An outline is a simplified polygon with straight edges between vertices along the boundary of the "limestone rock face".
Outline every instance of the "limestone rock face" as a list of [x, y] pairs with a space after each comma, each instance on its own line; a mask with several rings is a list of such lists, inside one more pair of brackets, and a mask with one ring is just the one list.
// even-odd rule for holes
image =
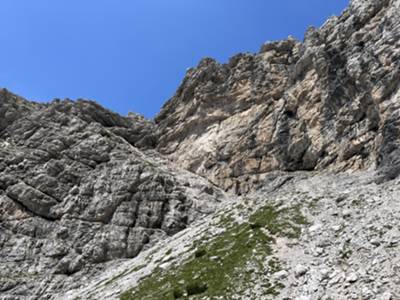
[[[329, 19], [320, 29], [309, 28], [302, 43], [292, 38], [264, 44], [257, 54], [238, 54], [223, 65], [210, 58], [203, 59], [196, 68], [190, 69], [174, 97], [166, 103], [153, 122], [133, 113], [121, 117], [91, 101], [55, 100], [47, 104], [30, 102], [5, 90], [0, 90], [0, 299], [117, 299], [123, 294], [127, 300], [146, 294], [146, 276], [152, 280], [165, 273], [163, 285], [149, 284], [156, 289], [146, 296], [188, 294], [186, 266], [198, 257], [206, 267], [198, 271], [207, 280], [208, 269], [239, 281], [223, 285], [230, 288], [231, 299], [315, 299], [309, 295], [317, 295], [322, 299], [397, 299], [399, 282], [393, 280], [397, 262], [393, 257], [398, 252], [400, 209], [394, 202], [398, 197], [400, 164], [400, 0], [353, 0], [341, 16]], [[232, 258], [232, 252], [242, 265], [217, 269]], [[212, 253], [202, 252], [194, 253], [200, 244]], [[375, 255], [374, 248], [387, 251]], [[234, 292], [245, 287], [244, 294]], [[228, 260], [219, 259], [222, 252]], [[367, 283], [369, 273], [374, 279]], [[171, 283], [179, 290], [173, 292]], [[176, 283], [166, 280], [175, 277]], [[271, 292], [274, 298], [264, 296]]]
[[319, 170], [342, 171], [352, 171], [376, 167], [381, 169], [383, 177], [394, 178], [399, 172], [396, 148], [398, 141], [397, 127], [400, 73], [400, 13], [398, 0], [373, 1], [352, 1], [350, 6], [341, 16], [329, 19], [320, 29], [310, 28], [301, 44], [291, 38], [284, 41], [265, 44], [257, 54], [241, 54], [234, 57], [226, 64], [220, 64], [211, 59], [204, 59], [196, 68], [189, 70], [175, 96], [166, 103], [156, 120], [160, 132], [159, 151], [190, 170], [206, 177], [226, 190], [232, 190], [240, 194], [249, 191], [271, 171]]
[[161, 238], [175, 234], [199, 217], [212, 212], [216, 203], [224, 198], [223, 193], [201, 178], [172, 166], [153, 151], [146, 153], [141, 150], [154, 146], [154, 124], [134, 115], [124, 118], [110, 112], [89, 101], [57, 101], [44, 105], [30, 103], [4, 90], [0, 94], [1, 131], [0, 136], [0, 295], [13, 295], [21, 299], [25, 297], [45, 299], [55, 291], [78, 284], [83, 274], [90, 275], [104, 263], [115, 259], [135, 257], [142, 249], [148, 247]]

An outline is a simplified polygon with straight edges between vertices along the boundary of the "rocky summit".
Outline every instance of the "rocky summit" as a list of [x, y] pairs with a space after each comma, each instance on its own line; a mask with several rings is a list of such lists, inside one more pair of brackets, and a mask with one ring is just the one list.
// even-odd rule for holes
[[133, 113], [122, 117], [89, 100], [55, 100], [50, 103], [30, 102], [4, 89], [0, 91], [0, 299], [119, 299], [124, 300], [205, 299], [265, 299], [320, 300], [363, 299], [400, 300], [400, 70], [400, 0], [353, 0], [340, 16], [331, 18], [320, 28], [309, 28], [303, 42], [292, 39], [265, 43], [257, 54], [238, 54], [223, 65], [210, 58], [203, 59], [196, 68], [189, 69], [180, 87], [153, 121]]

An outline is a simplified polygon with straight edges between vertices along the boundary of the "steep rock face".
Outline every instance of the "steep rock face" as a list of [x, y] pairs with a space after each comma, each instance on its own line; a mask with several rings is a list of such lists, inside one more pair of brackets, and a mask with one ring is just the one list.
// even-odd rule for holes
[[160, 239], [178, 232], [199, 217], [212, 212], [216, 203], [225, 198], [222, 193], [203, 179], [172, 166], [153, 151], [145, 153], [132, 145], [139, 145], [144, 149], [152, 146], [154, 125], [134, 115], [126, 118], [114, 114], [91, 102], [56, 101], [50, 104], [33, 104], [3, 90], [0, 95], [1, 128], [0, 139], [0, 255], [1, 259], [0, 278], [0, 295], [31, 299], [37, 298], [45, 299], [53, 294], [78, 284], [84, 274], [89, 275], [102, 268], [102, 263], [115, 259], [135, 257], [142, 249], [150, 246]]
[[396, 150], [398, 143], [397, 127], [400, 73], [400, 21], [398, 0], [379, 1], [353, 1], [348, 9], [339, 17], [333, 17], [319, 29], [310, 28], [306, 34], [304, 42], [300, 43], [290, 38], [284, 41], [265, 44], [257, 55], [241, 54], [232, 58], [227, 64], [220, 64], [211, 59], [204, 59], [197, 68], [189, 70], [181, 86], [174, 97], [165, 105], [156, 119], [160, 132], [158, 150], [192, 171], [204, 176], [225, 189], [241, 193], [247, 192], [272, 171], [318, 170], [351, 171], [376, 167], [382, 170], [383, 179], [396, 177], [399, 170]]
[[[367, 263], [373, 244], [358, 257], [352, 257], [349, 264], [335, 264], [337, 244], [362, 237], [353, 247], [357, 252], [374, 234], [388, 233], [381, 221], [399, 191], [390, 189], [391, 182], [375, 185], [396, 177], [400, 172], [399, 148], [400, 144], [400, 64], [400, 0], [353, 0], [341, 17], [333, 17], [319, 29], [310, 28], [303, 43], [292, 39], [263, 45], [259, 53], [236, 55], [226, 65], [209, 58], [202, 60], [197, 68], [189, 70], [176, 95], [164, 106], [154, 123], [132, 113], [123, 118], [90, 101], [57, 100], [47, 104], [29, 102], [4, 90], [0, 94], [0, 299], [66, 299], [64, 292], [74, 289], [71, 300], [84, 295], [119, 297], [122, 291], [129, 298], [136, 293], [128, 289], [138, 287], [138, 280], [168, 266], [171, 256], [182, 254], [181, 261], [189, 257], [200, 241], [207, 248], [207, 232], [217, 239], [216, 253], [238, 251], [221, 244], [219, 238], [232, 238], [221, 234], [232, 226], [240, 225], [233, 238], [244, 229], [243, 241], [251, 243], [253, 238], [259, 238], [255, 253], [265, 246], [264, 233], [269, 243], [273, 242], [277, 227], [273, 221], [264, 228], [265, 219], [274, 217], [270, 212], [250, 225], [254, 205], [271, 205], [269, 198], [274, 193], [280, 195], [277, 204], [285, 213], [289, 207], [297, 214], [282, 215], [283, 228], [298, 220], [286, 240], [272, 248], [282, 250], [280, 260], [290, 278], [286, 279], [284, 292], [291, 297], [301, 297], [320, 287], [314, 280], [304, 281], [304, 268], [295, 270], [296, 259], [320, 267], [327, 264], [333, 273], [328, 295], [348, 295], [348, 284], [355, 282], [354, 275], [346, 282], [342, 277], [353, 263], [362, 271], [362, 265]], [[344, 181], [332, 174], [319, 180], [321, 171], [349, 172], [377, 168], [377, 178], [350, 177]], [[257, 261], [261, 277], [248, 279], [250, 286], [245, 295], [250, 297], [271, 274], [267, 260]], [[325, 232], [331, 244], [323, 246], [330, 260], [322, 261], [302, 255], [315, 252], [309, 244], [320, 248], [318, 236]], [[343, 223], [349, 235], [335, 241], [338, 230], [332, 228], [337, 220]], [[298, 177], [294, 171], [306, 171], [307, 182], [298, 181], [294, 187], [286, 182]], [[352, 291], [353, 296], [361, 288], [380, 288], [358, 282]], [[397, 205], [390, 218], [391, 227], [399, 220]], [[390, 262], [385, 264], [384, 281], [392, 275]], [[246, 196], [227, 198], [222, 189]], [[100, 281], [87, 285], [91, 278], [105, 271]], [[333, 195], [342, 192], [352, 194], [346, 201]], [[324, 222], [319, 229], [307, 227], [309, 222]], [[197, 220], [196, 226], [166, 240]], [[252, 249], [247, 247], [245, 259], [252, 263]], [[380, 279], [379, 267], [374, 265], [371, 272]], [[396, 248], [381, 257], [387, 262]], [[291, 246], [295, 259], [284, 255]], [[379, 232], [368, 226], [368, 222], [375, 222]], [[209, 260], [214, 268], [217, 255], [212, 255]], [[216, 210], [217, 205], [221, 213], [203, 218]], [[233, 211], [236, 220], [230, 225], [229, 218]], [[125, 259], [134, 257], [134, 267]], [[122, 267], [121, 273], [114, 270], [116, 264]], [[228, 200], [237, 200], [235, 209]], [[147, 273], [137, 271], [136, 267], [144, 268]], [[315, 233], [303, 235], [306, 229]], [[304, 211], [309, 220], [303, 221]], [[344, 184], [332, 185], [335, 180]], [[246, 271], [251, 274], [253, 265]]]

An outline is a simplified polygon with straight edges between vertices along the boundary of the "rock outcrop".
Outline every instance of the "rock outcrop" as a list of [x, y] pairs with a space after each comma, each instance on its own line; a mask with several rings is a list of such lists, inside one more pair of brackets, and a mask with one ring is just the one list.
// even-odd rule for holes
[[265, 44], [258, 54], [241, 54], [234, 57], [226, 64], [220, 64], [211, 59], [204, 59], [197, 68], [189, 70], [177, 93], [163, 108], [156, 121], [161, 133], [158, 150], [190, 170], [203, 176], [227, 190], [232, 190], [240, 194], [248, 192], [272, 171], [320, 170], [339, 171], [353, 171], [377, 167], [382, 170], [383, 175], [393, 179], [399, 172], [397, 153], [392, 152], [398, 143], [395, 132], [397, 127], [400, 72], [400, 19], [399, 0], [383, 1], [353, 1], [350, 6], [341, 16], [329, 19], [320, 29], [309, 28], [302, 43], [293, 39]]
[[398, 266], [399, 234], [396, 225], [400, 219], [397, 188], [400, 163], [400, 0], [353, 0], [341, 16], [329, 19], [320, 29], [309, 28], [302, 43], [292, 38], [282, 41], [266, 43], [257, 54], [240, 54], [221, 64], [210, 58], [203, 59], [197, 67], [189, 70], [175, 96], [166, 103], [153, 122], [133, 113], [124, 118], [88, 100], [55, 100], [47, 104], [30, 102], [5, 90], [0, 91], [0, 299], [160, 299], [193, 295], [193, 299], [221, 297], [232, 299], [394, 299], [400, 298], [399, 281], [394, 278]]
[[45, 299], [55, 293], [79, 283], [82, 275], [88, 276], [100, 268], [100, 264], [114, 259], [135, 257], [143, 248], [147, 248], [159, 240], [183, 229], [194, 220], [213, 211], [213, 207], [225, 198], [223, 193], [201, 178], [172, 166], [153, 151], [146, 153], [142, 150], [154, 146], [154, 124], [137, 116], [121, 117], [102, 108], [93, 102], [83, 101], [56, 101], [50, 104], [32, 104], [4, 90], [0, 94], [1, 131], [0, 136], [0, 253], [1, 260], [0, 277], [0, 295], [12, 295], [21, 299]]

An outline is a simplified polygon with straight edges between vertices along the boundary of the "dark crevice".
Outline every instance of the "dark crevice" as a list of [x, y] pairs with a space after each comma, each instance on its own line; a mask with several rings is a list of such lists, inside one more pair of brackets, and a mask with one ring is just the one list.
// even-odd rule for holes
[[11, 195], [8, 195], [9, 198], [16, 203], [19, 208], [21, 208], [34, 216], [39, 217], [47, 221], [51, 222], [58, 221], [62, 218], [59, 217], [56, 217], [46, 216], [42, 214], [39, 214], [35, 212], [30, 209], [25, 205]]

